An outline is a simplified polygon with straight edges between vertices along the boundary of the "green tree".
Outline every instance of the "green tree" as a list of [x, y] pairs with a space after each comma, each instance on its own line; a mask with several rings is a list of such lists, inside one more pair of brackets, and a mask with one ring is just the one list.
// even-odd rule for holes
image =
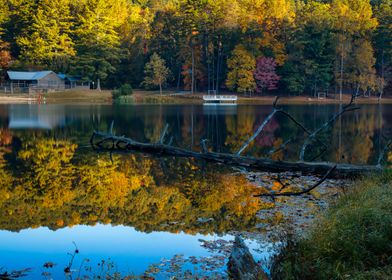
[[361, 89], [365, 95], [369, 91], [374, 91], [376, 88], [376, 72], [374, 67], [376, 60], [375, 60], [373, 47], [369, 41], [364, 39], [358, 39], [353, 42], [353, 51], [351, 56], [347, 62], [348, 70], [348, 79], [358, 94]]
[[247, 92], [252, 93], [256, 88], [256, 83], [253, 74], [256, 68], [256, 60], [254, 56], [242, 45], [237, 45], [233, 51], [231, 56], [227, 62], [229, 71], [227, 77], [226, 84], [229, 89], [239, 92]]
[[316, 2], [309, 2], [298, 11], [297, 26], [293, 33], [292, 40], [287, 43], [288, 58], [283, 68], [283, 80], [290, 92], [300, 94], [305, 91], [316, 95], [319, 90], [328, 91], [333, 78], [333, 67], [334, 55], [332, 27], [332, 19], [329, 13], [329, 5]]
[[16, 40], [20, 49], [20, 54], [19, 58], [23, 61], [37, 65], [47, 66], [56, 71], [67, 71], [69, 58], [75, 55], [74, 45], [71, 38], [71, 23], [72, 19], [69, 6], [69, 0], [44, 0], [39, 2], [33, 13], [32, 20], [26, 33], [18, 37]]
[[116, 65], [119, 61], [121, 53], [120, 46], [120, 38], [117, 30], [124, 24], [126, 18], [127, 8], [127, 4], [125, 0], [114, 0], [110, 1], [100, 0], [86, 0], [81, 6], [76, 20], [75, 33], [75, 46], [78, 54], [75, 58], [72, 64], [72, 71], [77, 74], [81, 75], [86, 79], [97, 81], [97, 89], [101, 90], [100, 81], [108, 78], [108, 74], [115, 72]]
[[159, 86], [160, 93], [162, 96], [162, 87], [166, 82], [168, 79], [170, 74], [170, 70], [166, 67], [165, 62], [157, 53], [154, 53], [151, 57], [149, 62], [146, 64], [144, 74], [145, 72], [145, 77], [143, 83], [144, 86], [148, 88], [150, 87], [154, 87]]
[[330, 14], [334, 16], [333, 27], [335, 30], [336, 43], [335, 47], [335, 51], [338, 57], [336, 60], [336, 68], [335, 76], [337, 81], [339, 81], [339, 87], [340, 99], [342, 99], [343, 86], [345, 82], [344, 77], [352, 77], [351, 73], [346, 73], [345, 68], [345, 64], [350, 55], [350, 50], [352, 47], [352, 41], [354, 36], [363, 38], [369, 35], [377, 25], [377, 21], [373, 16], [373, 12], [369, 0], [332, 0]]
[[387, 87], [392, 81], [392, 45], [391, 41], [392, 35], [392, 0], [382, 0], [381, 3], [374, 8], [374, 12], [379, 24], [374, 34], [374, 47], [376, 51], [376, 64], [379, 77], [379, 91], [380, 93], [379, 98], [381, 99], [385, 87]]

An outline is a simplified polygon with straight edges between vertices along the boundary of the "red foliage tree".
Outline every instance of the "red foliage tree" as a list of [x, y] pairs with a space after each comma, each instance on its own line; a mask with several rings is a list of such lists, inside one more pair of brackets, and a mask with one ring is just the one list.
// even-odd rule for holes
[[1, 83], [4, 78], [5, 74], [5, 72], [9, 67], [11, 60], [11, 55], [9, 49], [9, 44], [0, 40], [0, 81]]
[[257, 60], [256, 69], [254, 73], [254, 77], [257, 84], [257, 92], [262, 94], [262, 90], [265, 89], [272, 90], [277, 89], [277, 84], [280, 79], [280, 78], [276, 73], [276, 62], [274, 58], [263, 57], [259, 57]]

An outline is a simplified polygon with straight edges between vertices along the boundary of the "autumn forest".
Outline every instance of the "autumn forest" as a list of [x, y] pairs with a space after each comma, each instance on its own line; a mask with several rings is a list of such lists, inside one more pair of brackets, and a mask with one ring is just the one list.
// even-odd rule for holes
[[296, 95], [315, 95], [319, 92], [336, 93], [356, 93], [380, 96], [391, 91], [392, 49], [391, 40], [392, 0], [233, 0], [84, 0], [80, 1], [64, 0], [0, 0], [0, 61], [1, 79], [5, 78], [6, 69], [24, 70], [45, 69], [81, 76], [84, 80], [101, 81], [104, 87], [113, 89], [127, 83], [136, 88], [156, 89], [154, 85], [146, 82], [147, 66], [151, 58], [157, 59], [165, 65], [165, 87], [184, 90], [206, 91], [211, 90], [261, 94], [271, 91]]

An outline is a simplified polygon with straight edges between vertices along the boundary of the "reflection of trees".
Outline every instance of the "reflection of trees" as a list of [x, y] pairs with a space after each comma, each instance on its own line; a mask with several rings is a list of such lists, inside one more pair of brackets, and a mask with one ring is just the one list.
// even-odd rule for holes
[[14, 145], [14, 151], [9, 151], [0, 168], [0, 212], [0, 229], [19, 230], [30, 227], [47, 226], [53, 229], [80, 224], [111, 223], [129, 225], [143, 231], [158, 231], [162, 230], [175, 232], [181, 230], [191, 233], [225, 232], [231, 230], [250, 229], [256, 222], [255, 214], [262, 207], [267, 207], [259, 200], [252, 197], [256, 187], [246, 182], [245, 177], [238, 175], [232, 175], [210, 168], [205, 171], [191, 160], [167, 159], [155, 160], [136, 155], [113, 156], [113, 164], [107, 155], [87, 154], [75, 155], [76, 146], [68, 141], [57, 141], [51, 138], [37, 137], [20, 141], [22, 145]]
[[[337, 147], [333, 150], [337, 153], [332, 160], [337, 161], [345, 161], [351, 163], [366, 163], [370, 162], [371, 157], [375, 152], [376, 145], [375, 140], [375, 131], [381, 129], [378, 127], [376, 107], [371, 107], [366, 110], [361, 110], [350, 116], [342, 119], [341, 124], [333, 127], [333, 136], [332, 147]], [[340, 142], [339, 139], [343, 139]]]
[[[225, 143], [230, 149], [232, 152], [237, 151], [242, 146], [245, 141], [249, 139], [250, 135], [252, 135], [254, 131], [255, 119], [255, 114], [254, 110], [247, 110], [239, 114], [235, 117], [228, 115], [226, 118], [227, 135]], [[253, 143], [252, 142], [249, 146], [250, 149], [253, 145]]]

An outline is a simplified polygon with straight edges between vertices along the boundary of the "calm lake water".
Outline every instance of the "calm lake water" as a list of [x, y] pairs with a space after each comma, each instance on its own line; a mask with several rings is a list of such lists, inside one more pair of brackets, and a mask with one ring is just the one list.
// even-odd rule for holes
[[[172, 137], [172, 144], [199, 151], [201, 139], [207, 139], [210, 150], [235, 153], [271, 111], [271, 106], [173, 106], [149, 105], [127, 106], [20, 105], [0, 105], [0, 266], [5, 270], [32, 268], [27, 277], [44, 279], [43, 273], [49, 272], [55, 279], [64, 277], [63, 269], [69, 264], [75, 243], [79, 251], [72, 265], [72, 270], [82, 268], [83, 274], [98, 275], [103, 270], [140, 274], [149, 269], [162, 279], [186, 269], [196, 270], [201, 274], [222, 273], [227, 254], [223, 248], [233, 240], [235, 233], [244, 231], [254, 233], [260, 231], [255, 213], [269, 206], [251, 196], [258, 191], [256, 186], [248, 183], [245, 177], [229, 168], [188, 159], [157, 158], [140, 154], [115, 154], [112, 161], [108, 154], [94, 152], [88, 143], [93, 130], [107, 131], [113, 120], [115, 133], [146, 142], [157, 142], [166, 123], [170, 126], [167, 141]], [[319, 160], [374, 165], [387, 140], [392, 137], [392, 105], [363, 105], [359, 111], [347, 113], [332, 127], [320, 134], [318, 139], [329, 147]], [[297, 160], [304, 134], [292, 122], [278, 115], [244, 153], [255, 156], [270, 156], [276, 160]], [[335, 105], [283, 106], [310, 130], [314, 130], [340, 109]], [[248, 243], [257, 259], [268, 257], [268, 245], [248, 238]], [[312, 158], [320, 152], [321, 144], [315, 143], [307, 150], [306, 159]], [[279, 147], [289, 139], [293, 139], [285, 149], [271, 155], [270, 151]], [[42, 266], [49, 261], [55, 263], [54, 268], [47, 269]], [[211, 255], [222, 255], [214, 262], [208, 260]], [[107, 263], [115, 264], [112, 269]], [[75, 270], [74, 278], [80, 273]]]

